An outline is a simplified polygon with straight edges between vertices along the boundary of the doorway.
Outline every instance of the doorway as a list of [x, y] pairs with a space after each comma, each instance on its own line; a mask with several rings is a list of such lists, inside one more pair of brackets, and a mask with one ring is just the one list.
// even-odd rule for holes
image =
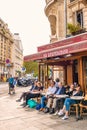
[[83, 57], [83, 78], [84, 86], [84, 90], [87, 94], [87, 57]]

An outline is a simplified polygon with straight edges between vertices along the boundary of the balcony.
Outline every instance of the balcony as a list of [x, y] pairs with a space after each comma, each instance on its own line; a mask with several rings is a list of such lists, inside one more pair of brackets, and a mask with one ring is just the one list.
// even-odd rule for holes
[[46, 4], [45, 11], [46, 13], [47, 8], [56, 0], [46, 0]]
[[52, 0], [46, 0], [46, 4], [50, 3]]
[[68, 6], [69, 7], [73, 6], [74, 5], [82, 2], [83, 3], [87, 2], [87, 0], [70, 0]]

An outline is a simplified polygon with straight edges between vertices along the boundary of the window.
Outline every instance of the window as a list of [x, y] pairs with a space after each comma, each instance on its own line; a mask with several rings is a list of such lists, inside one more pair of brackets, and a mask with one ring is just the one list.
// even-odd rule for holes
[[78, 22], [83, 29], [83, 14], [82, 10], [76, 12], [76, 16], [77, 24]]
[[74, 0], [70, 0], [70, 2], [76, 1]]

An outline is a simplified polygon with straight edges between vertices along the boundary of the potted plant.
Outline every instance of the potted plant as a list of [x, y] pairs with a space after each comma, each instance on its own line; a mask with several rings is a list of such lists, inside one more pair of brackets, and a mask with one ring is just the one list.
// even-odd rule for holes
[[80, 24], [79, 23], [75, 25], [75, 24], [68, 23], [67, 27], [69, 31], [70, 34], [75, 35], [82, 33], [84, 33], [86, 31], [85, 28], [81, 28]]

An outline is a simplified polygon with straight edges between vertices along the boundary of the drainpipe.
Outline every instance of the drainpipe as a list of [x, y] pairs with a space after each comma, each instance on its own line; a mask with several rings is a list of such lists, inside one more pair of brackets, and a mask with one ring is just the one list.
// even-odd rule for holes
[[64, 28], [65, 32], [65, 39], [67, 36], [67, 0], [64, 0], [64, 26], [65, 30]]

